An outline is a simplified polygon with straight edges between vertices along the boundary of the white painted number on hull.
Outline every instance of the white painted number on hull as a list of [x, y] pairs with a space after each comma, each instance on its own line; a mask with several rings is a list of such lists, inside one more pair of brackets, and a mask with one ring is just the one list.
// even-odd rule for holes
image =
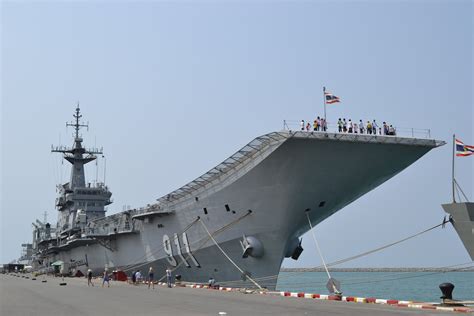
[[193, 255], [191, 251], [190, 246], [186, 232], [183, 232], [182, 236], [182, 240], [185, 247], [187, 253], [189, 257], [193, 262], [196, 267], [200, 267], [200, 265], [196, 259]]
[[175, 267], [177, 266], [177, 263], [173, 255], [172, 249], [169, 237], [165, 234], [164, 236], [163, 234], [163, 244], [164, 250], [167, 256], [166, 258], [171, 265]]
[[174, 233], [174, 240], [175, 244], [178, 254], [182, 261], [186, 266], [186, 267], [190, 267], [189, 263], [187, 262], [182, 253], [180, 244], [178, 234], [176, 233]]
[[[164, 250], [167, 256], [167, 259], [170, 264], [175, 267], [177, 266], [177, 262], [174, 256], [172, 247], [169, 236], [165, 234], [163, 237], [163, 244]], [[200, 267], [199, 263], [193, 255], [191, 251], [190, 246], [186, 232], [183, 232], [182, 236], [182, 240], [184, 247], [188, 256], [192, 261], [196, 267]], [[190, 265], [183, 254], [179, 239], [178, 233], [175, 233], [173, 237], [174, 237], [174, 243], [176, 247], [178, 255], [183, 263], [188, 267], [190, 267]]]

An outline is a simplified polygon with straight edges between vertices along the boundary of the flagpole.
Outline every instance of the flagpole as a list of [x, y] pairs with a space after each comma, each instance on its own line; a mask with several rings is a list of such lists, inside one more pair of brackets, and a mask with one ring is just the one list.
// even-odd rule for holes
[[453, 143], [452, 160], [452, 193], [453, 203], [456, 203], [455, 196], [455, 180], [454, 176], [455, 162], [455, 134], [453, 134]]
[[323, 85], [323, 94], [324, 110], [324, 119], [327, 125], [326, 112], [326, 98], [325, 93], [326, 89]]

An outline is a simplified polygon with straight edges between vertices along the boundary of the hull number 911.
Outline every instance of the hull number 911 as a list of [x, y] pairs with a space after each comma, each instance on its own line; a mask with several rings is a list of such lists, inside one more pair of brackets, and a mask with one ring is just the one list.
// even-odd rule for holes
[[[181, 237], [183, 246], [181, 246], [178, 234], [174, 233], [173, 239], [176, 250], [178, 256], [182, 262], [186, 267], [191, 267], [183, 254], [183, 247], [187, 256], [189, 260], [190, 259], [196, 267], [200, 267], [200, 265], [196, 259], [193, 255], [191, 251], [188, 239], [186, 232], [183, 232]], [[178, 264], [173, 252], [173, 248], [169, 236], [165, 234], [163, 237], [163, 244], [164, 250], [166, 254], [166, 258], [171, 266], [176, 267]]]

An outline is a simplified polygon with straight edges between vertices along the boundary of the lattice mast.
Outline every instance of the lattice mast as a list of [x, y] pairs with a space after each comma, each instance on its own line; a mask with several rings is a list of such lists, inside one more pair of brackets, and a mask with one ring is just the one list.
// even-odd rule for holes
[[84, 127], [88, 128], [88, 124], [84, 124], [79, 121], [83, 117], [80, 113], [80, 108], [78, 103], [74, 116], [75, 122], [66, 122], [66, 126], [71, 126], [75, 128], [74, 143], [72, 147], [58, 146], [52, 147], [51, 152], [56, 152], [63, 153], [65, 160], [72, 164], [71, 169], [71, 176], [69, 184], [69, 189], [73, 190], [74, 188], [85, 187], [86, 185], [84, 170], [84, 165], [96, 159], [98, 154], [103, 154], [102, 149], [87, 149], [82, 146], [83, 139], [79, 133], [80, 129]]

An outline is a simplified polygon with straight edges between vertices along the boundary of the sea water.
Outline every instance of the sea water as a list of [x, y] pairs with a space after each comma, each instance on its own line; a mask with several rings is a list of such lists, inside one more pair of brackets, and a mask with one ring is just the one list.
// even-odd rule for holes
[[[372, 297], [384, 299], [410, 300], [428, 302], [440, 302], [441, 291], [438, 286], [442, 283], [448, 282], [454, 284], [453, 299], [464, 300], [474, 300], [474, 272], [447, 272], [443, 273], [439, 272], [333, 272], [330, 276], [341, 282], [341, 289], [344, 296]], [[325, 272], [280, 272], [276, 289], [280, 291], [302, 292], [320, 294], [328, 294], [326, 287], [328, 277]]]

